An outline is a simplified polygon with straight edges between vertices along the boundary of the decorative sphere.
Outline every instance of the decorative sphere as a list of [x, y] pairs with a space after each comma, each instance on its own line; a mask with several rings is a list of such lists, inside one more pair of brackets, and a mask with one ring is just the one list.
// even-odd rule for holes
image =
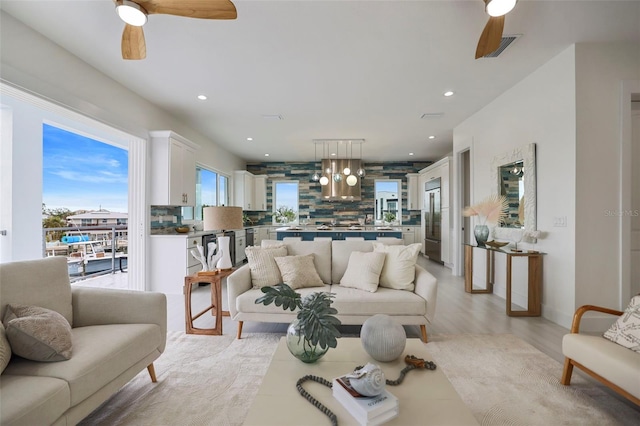
[[397, 322], [389, 316], [382, 314], [376, 314], [365, 321], [361, 329], [361, 340], [363, 347], [368, 354], [376, 360], [382, 362], [387, 362], [392, 361], [401, 356], [405, 348], [406, 342], [406, 333], [402, 325]]

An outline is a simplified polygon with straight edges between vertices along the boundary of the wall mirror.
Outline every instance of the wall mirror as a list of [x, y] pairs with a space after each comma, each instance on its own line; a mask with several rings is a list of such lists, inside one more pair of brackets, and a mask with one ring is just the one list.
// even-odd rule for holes
[[500, 195], [505, 195], [509, 204], [509, 208], [506, 219], [494, 231], [495, 235], [499, 236], [503, 228], [516, 228], [528, 231], [536, 230], [536, 166], [535, 143], [531, 143], [495, 156], [491, 163], [491, 173], [494, 184], [492, 193]]

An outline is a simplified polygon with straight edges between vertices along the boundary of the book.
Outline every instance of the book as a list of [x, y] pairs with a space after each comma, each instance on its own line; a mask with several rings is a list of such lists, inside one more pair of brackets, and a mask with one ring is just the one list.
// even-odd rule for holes
[[333, 395], [350, 414], [362, 425], [376, 425], [381, 424], [397, 416], [399, 412], [399, 407], [398, 400], [395, 396], [385, 389], [380, 395], [369, 397], [361, 395], [350, 386], [348, 377], [342, 376], [333, 380]]

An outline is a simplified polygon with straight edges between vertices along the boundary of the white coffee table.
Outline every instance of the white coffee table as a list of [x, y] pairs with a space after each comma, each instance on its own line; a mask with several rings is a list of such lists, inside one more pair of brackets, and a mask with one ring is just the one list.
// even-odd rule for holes
[[[371, 362], [379, 364], [388, 379], [396, 379], [404, 366], [404, 356], [410, 354], [433, 362], [424, 344], [418, 339], [407, 339], [407, 343], [403, 356], [398, 360], [388, 363], [379, 363], [372, 359], [363, 349], [359, 338], [339, 338], [337, 348], [331, 350], [316, 364], [306, 364], [293, 357], [287, 349], [285, 339], [281, 338], [270, 365], [244, 423], [248, 426], [281, 426], [286, 425], [325, 426], [330, 425], [329, 418], [302, 397], [296, 390], [296, 383], [299, 378], [311, 374], [330, 380], [353, 370], [357, 366]], [[389, 422], [388, 425], [445, 425], [449, 426], [464, 425], [479, 425], [476, 420], [441, 370], [417, 370], [409, 371], [401, 385], [387, 387], [400, 400], [399, 416]], [[358, 424], [333, 396], [331, 389], [315, 382], [307, 381], [303, 386], [312, 395], [336, 414], [340, 426]]]

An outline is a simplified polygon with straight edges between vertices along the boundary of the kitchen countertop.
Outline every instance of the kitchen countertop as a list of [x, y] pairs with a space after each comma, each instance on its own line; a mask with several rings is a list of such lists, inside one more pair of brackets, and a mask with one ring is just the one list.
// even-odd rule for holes
[[352, 227], [332, 227], [312, 226], [300, 227], [283, 227], [275, 229], [278, 232], [349, 232], [375, 232], [379, 231], [396, 232], [401, 232], [403, 227], [392, 227], [374, 226]]

